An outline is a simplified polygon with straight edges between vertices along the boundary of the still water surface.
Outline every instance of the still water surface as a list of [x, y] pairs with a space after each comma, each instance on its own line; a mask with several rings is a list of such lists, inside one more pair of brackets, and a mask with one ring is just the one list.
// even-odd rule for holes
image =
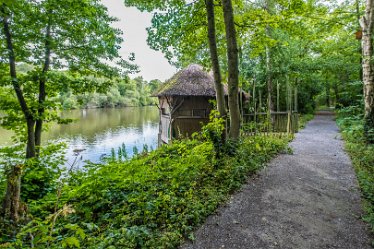
[[[75, 120], [74, 122], [66, 125], [53, 125], [48, 132], [43, 134], [43, 141], [64, 141], [67, 145], [66, 156], [67, 162], [71, 164], [78, 157], [78, 166], [82, 166], [85, 160], [89, 160], [96, 163], [100, 161], [103, 156], [110, 156], [112, 147], [116, 150], [124, 143], [129, 156], [132, 156], [134, 147], [137, 147], [138, 151], [142, 151], [145, 144], [150, 148], [157, 148], [157, 141], [159, 114], [157, 107], [127, 107], [129, 108], [109, 109], [89, 109], [65, 111], [60, 115], [65, 118], [71, 118]], [[11, 145], [11, 134], [10, 132], [0, 128], [0, 146]], [[81, 151], [77, 157], [76, 151]]]

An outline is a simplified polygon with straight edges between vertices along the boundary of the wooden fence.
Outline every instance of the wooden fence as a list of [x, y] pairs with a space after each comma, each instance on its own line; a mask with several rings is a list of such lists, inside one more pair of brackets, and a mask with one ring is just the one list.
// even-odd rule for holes
[[299, 116], [297, 112], [275, 112], [267, 113], [261, 112], [263, 113], [259, 113], [243, 114], [243, 131], [246, 133], [266, 132], [287, 133], [294, 133], [298, 132], [298, 120]]

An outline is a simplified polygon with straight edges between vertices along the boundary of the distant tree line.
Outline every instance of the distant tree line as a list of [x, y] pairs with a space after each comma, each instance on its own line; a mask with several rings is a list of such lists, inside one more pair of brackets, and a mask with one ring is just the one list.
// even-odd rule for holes
[[156, 90], [161, 83], [161, 81], [155, 79], [148, 82], [140, 76], [132, 79], [130, 77], [118, 78], [111, 80], [111, 85], [106, 93], [94, 92], [90, 92], [78, 94], [74, 94], [70, 88], [66, 88], [61, 90], [56, 99], [61, 105], [63, 109], [93, 108], [119, 107], [136, 106], [144, 106], [156, 104], [156, 98], [150, 96]]

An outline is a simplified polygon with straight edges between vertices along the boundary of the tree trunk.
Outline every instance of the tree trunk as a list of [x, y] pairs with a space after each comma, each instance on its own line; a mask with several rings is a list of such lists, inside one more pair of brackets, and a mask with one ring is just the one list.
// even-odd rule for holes
[[226, 116], [226, 108], [224, 94], [224, 90], [221, 77], [218, 55], [216, 39], [215, 18], [214, 8], [214, 4], [213, 0], [206, 0], [205, 2], [206, 6], [208, 26], [207, 27], [208, 31], [208, 35], [210, 54], [212, 64], [212, 68], [214, 77], [216, 94], [217, 108], [221, 116]]
[[7, 220], [11, 220], [15, 225], [19, 220], [20, 203], [20, 199], [21, 181], [22, 169], [21, 165], [17, 165], [11, 168], [11, 170], [7, 177], [7, 184], [5, 198], [4, 196], [2, 207], [2, 216]]
[[46, 75], [49, 70], [50, 66], [51, 44], [50, 45], [51, 33], [51, 19], [50, 15], [52, 14], [49, 10], [49, 18], [46, 30], [45, 39], [45, 54], [43, 70], [39, 80], [39, 84], [38, 113], [38, 119], [36, 120], [35, 131], [35, 140], [36, 152], [36, 156], [39, 156], [40, 149], [41, 143], [41, 136], [42, 132], [43, 118], [45, 110], [44, 104], [46, 97], [46, 91], [45, 86], [47, 79], [47, 75]]
[[[272, 50], [270, 46], [266, 45], [265, 51], [266, 55], [266, 78], [268, 97], [267, 96], [268, 101], [267, 106], [268, 107], [268, 111], [273, 112], [274, 110], [274, 105], [272, 97], [273, 88], [272, 57]], [[265, 4], [264, 8], [266, 12], [270, 15], [273, 13], [273, 5], [272, 0], [265, 0]], [[272, 29], [267, 23], [265, 30], [265, 34], [268, 39], [272, 38]]]
[[[274, 111], [274, 104], [272, 100], [273, 85], [272, 64], [272, 54], [271, 49], [268, 44], [267, 46], [266, 44], [266, 79], [268, 95], [268, 109], [270, 112]], [[272, 5], [271, 0], [266, 0], [265, 3], [265, 9], [270, 15], [272, 12]], [[266, 37], [271, 38], [272, 34], [271, 26], [267, 25], [265, 31]]]
[[266, 50], [266, 79], [267, 83], [268, 101], [268, 110], [269, 112], [273, 112], [274, 110], [274, 104], [272, 99], [273, 85], [272, 71], [271, 56], [271, 47], [270, 49], [267, 45]]
[[15, 91], [18, 101], [20, 105], [26, 121], [27, 127], [27, 131], [28, 135], [27, 139], [26, 158], [30, 158], [35, 157], [36, 153], [35, 148], [35, 139], [34, 126], [35, 122], [34, 122], [32, 113], [28, 107], [25, 99], [23, 93], [22, 89], [20, 85], [17, 77], [16, 66], [16, 59], [13, 47], [13, 43], [11, 31], [9, 25], [9, 17], [6, 11], [6, 6], [7, 5], [3, 4], [0, 9], [0, 13], [2, 14], [2, 24], [5, 37], [6, 41], [8, 55], [10, 74], [14, 91]]
[[297, 114], [298, 110], [298, 90], [299, 80], [297, 77], [295, 80], [294, 96], [294, 112], [296, 112]]
[[27, 118], [26, 122], [27, 124], [27, 136], [26, 155], [26, 159], [30, 159], [36, 157], [36, 153], [35, 138], [35, 131], [34, 129], [35, 125], [35, 121], [31, 118]]
[[327, 108], [328, 107], [330, 107], [330, 85], [327, 79], [327, 76], [326, 78], [326, 82], [325, 89], [326, 98], [325, 99]]
[[238, 97], [239, 76], [238, 65], [238, 50], [236, 37], [236, 33], [234, 21], [234, 17], [232, 4], [231, 0], [222, 0], [222, 4], [224, 16], [225, 29], [226, 33], [227, 52], [228, 64], [228, 103], [230, 115], [230, 128], [229, 137], [234, 140], [236, 140], [239, 138], [240, 130], [240, 115]]
[[277, 82], [277, 112], [281, 111], [280, 110], [280, 85], [278, 81]]
[[[2, 4], [0, 7], [0, 13], [2, 17], [2, 25], [6, 42], [8, 57], [9, 69], [13, 88], [15, 92], [26, 122], [27, 128], [26, 159], [32, 158], [36, 156], [35, 143], [35, 135], [34, 128], [35, 122], [32, 113], [27, 104], [21, 87], [17, 78], [16, 63], [16, 59], [13, 46], [12, 34], [9, 25], [9, 16], [6, 10], [6, 5]], [[17, 223], [19, 219], [20, 195], [22, 170], [20, 165], [13, 167], [7, 178], [7, 189], [6, 194], [3, 200], [3, 214], [4, 218], [9, 219], [15, 223]]]
[[[358, 51], [360, 55], [359, 62], [360, 62], [359, 77], [359, 78], [361, 82], [363, 81], [363, 77], [362, 58], [362, 44], [360, 40], [358, 40]], [[361, 20], [360, 11], [360, 1], [358, 0], [356, 0], [356, 15], [358, 23], [358, 27], [360, 27], [360, 18]], [[361, 28], [362, 30], [362, 27]]]
[[363, 34], [362, 39], [363, 62], [362, 63], [363, 73], [364, 93], [365, 113], [364, 117], [365, 121], [364, 129], [367, 142], [373, 144], [374, 142], [374, 73], [373, 52], [373, 41], [372, 34], [373, 36], [374, 18], [374, 0], [367, 0], [365, 14], [361, 21], [362, 30]]
[[339, 105], [339, 90], [338, 81], [335, 81], [334, 85], [333, 89], [334, 87], [335, 102], [335, 107], [336, 109]]

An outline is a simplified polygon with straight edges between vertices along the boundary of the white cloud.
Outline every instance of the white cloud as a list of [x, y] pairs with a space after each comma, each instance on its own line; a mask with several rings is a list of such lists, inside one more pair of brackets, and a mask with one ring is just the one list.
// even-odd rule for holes
[[133, 7], [125, 7], [121, 0], [102, 0], [102, 3], [107, 7], [110, 14], [120, 19], [120, 21], [112, 25], [117, 28], [122, 29], [124, 41], [120, 52], [123, 57], [127, 58], [131, 52], [135, 52], [135, 63], [140, 66], [141, 72], [135, 76], [143, 76], [144, 80], [159, 79], [163, 81], [171, 77], [176, 71], [175, 67], [170, 65], [161, 52], [150, 49], [146, 42], [147, 36], [146, 27], [151, 25], [152, 13], [142, 12]]

